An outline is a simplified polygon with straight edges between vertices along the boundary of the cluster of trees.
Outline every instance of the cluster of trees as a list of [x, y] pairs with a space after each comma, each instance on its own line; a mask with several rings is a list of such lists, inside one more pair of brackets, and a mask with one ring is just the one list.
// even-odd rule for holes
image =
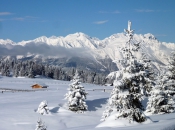
[[[37, 63], [33, 61], [27, 61], [9, 60], [1, 60], [0, 63], [0, 69], [1, 75], [6, 76], [12, 76], [16, 77], [20, 76], [24, 77], [35, 78], [35, 76], [40, 75], [54, 79], [58, 80], [62, 80], [69, 81], [73, 78], [74, 74], [75, 74], [76, 68], [61, 68], [57, 66], [48, 65], [40, 64], [42, 63]], [[106, 77], [106, 75], [101, 73], [92, 72], [87, 70], [79, 70], [80, 78], [81, 78], [81, 82], [91, 83], [98, 84], [105, 84], [107, 81], [105, 77]]]
[[175, 51], [173, 52], [172, 52], [170, 57], [168, 61], [168, 65], [166, 66], [167, 70], [166, 71], [162, 71], [155, 81], [155, 85], [152, 89], [152, 90], [148, 99], [147, 112], [150, 112], [154, 114], [158, 114], [171, 113], [175, 111]]
[[[68, 91], [65, 95], [65, 99], [67, 99], [68, 100], [67, 105], [68, 109], [77, 113], [82, 113], [87, 110], [88, 110], [88, 107], [85, 101], [87, 93], [84, 88], [81, 84], [80, 79], [81, 79], [78, 71], [76, 69], [75, 76], [74, 74], [72, 81], [71, 79], [72, 83], [69, 86]], [[50, 112], [48, 105], [48, 102], [45, 100], [43, 100], [39, 105], [37, 110], [36, 112], [42, 115], [46, 115], [51, 113]], [[47, 126], [45, 124], [41, 119], [42, 118], [39, 118], [36, 125], [36, 129], [34, 130], [47, 130]]]
[[122, 69], [115, 72], [116, 77], [113, 83], [114, 87], [109, 98], [108, 103], [104, 112], [101, 120], [104, 121], [112, 114], [115, 114], [116, 120], [120, 118], [124, 118], [129, 120], [129, 122], [136, 122], [140, 123], [145, 121], [149, 119], [143, 114], [144, 108], [142, 102], [143, 98], [148, 98], [147, 106], [146, 111], [152, 114], [159, 114], [170, 113], [175, 111], [175, 58], [175, 52], [173, 52], [169, 60], [169, 64], [167, 66], [168, 70], [158, 75], [155, 73], [150, 61], [144, 52], [141, 58], [139, 59], [135, 57], [136, 53], [141, 50], [141, 43], [134, 41], [133, 36], [133, 30], [131, 30], [131, 22], [128, 22], [128, 28], [125, 32], [129, 39], [125, 47], [120, 50], [123, 55], [123, 59], [118, 61], [120, 64]]
[[[121, 69], [115, 72], [115, 79], [113, 82], [114, 87], [109, 98], [108, 103], [102, 117], [102, 121], [104, 121], [112, 114], [116, 114], [116, 120], [120, 118], [124, 118], [129, 120], [129, 122], [136, 122], [140, 123], [146, 121], [148, 118], [144, 115], [143, 111], [145, 111], [142, 102], [143, 98], [148, 98], [148, 104], [147, 102], [146, 112], [153, 114], [158, 114], [171, 113], [175, 111], [175, 50], [170, 56], [166, 71], [160, 71], [163, 72], [158, 75], [154, 73], [154, 69], [146, 53], [142, 52], [142, 57], [138, 59], [135, 55], [138, 51], [142, 51], [142, 47], [140, 42], [136, 42], [133, 38], [134, 32], [131, 28], [131, 22], [128, 22], [128, 29], [124, 31], [128, 37], [128, 41], [125, 46], [126, 47], [121, 48], [121, 53], [123, 54], [123, 58], [118, 61], [121, 65]], [[69, 80], [73, 79], [68, 91], [65, 96], [68, 101], [68, 109], [72, 111], [78, 112], [82, 112], [88, 110], [88, 107], [85, 101], [87, 93], [82, 85], [79, 84], [82, 82], [94, 83], [99, 84], [104, 84], [107, 82], [105, 77], [105, 75], [87, 71], [78, 71], [74, 68], [66, 69], [60, 68], [56, 66], [50, 66], [46, 65], [38, 64], [32, 61], [11, 61], [7, 60], [5, 61], [0, 61], [0, 66], [1, 74], [7, 76], [27, 76], [33, 79], [36, 75], [40, 75], [60, 80]], [[42, 109], [41, 113], [43, 113], [43, 110], [47, 110], [47, 102], [45, 101], [39, 105], [38, 111]], [[44, 125], [40, 124], [41, 120], [39, 120], [37, 127]]]
[[[128, 22], [128, 28], [125, 32], [129, 39], [125, 46], [126, 47], [121, 48], [121, 53], [123, 54], [123, 58], [118, 61], [121, 65], [121, 69], [111, 73], [115, 74], [115, 79], [113, 82], [114, 87], [109, 98], [108, 103], [104, 112], [101, 120], [105, 121], [110, 115], [115, 114], [116, 120], [123, 118], [127, 119], [130, 123], [132, 122], [136, 122], [140, 123], [144, 122], [149, 119], [143, 112], [145, 112], [142, 102], [143, 98], [148, 98], [147, 106], [146, 111], [152, 114], [160, 114], [171, 113], [175, 111], [175, 50], [170, 56], [166, 71], [160, 71], [163, 72], [158, 75], [155, 71], [146, 53], [144, 53], [140, 42], [136, 42], [133, 38], [133, 30], [131, 30], [131, 22]], [[89, 109], [85, 101], [87, 93], [84, 88], [81, 84], [80, 79], [84, 79], [83, 76], [88, 77], [86, 81], [92, 81], [97, 83], [102, 81], [100, 77], [96, 76], [82, 75], [83, 71], [79, 72], [74, 70], [71, 73], [73, 76], [72, 84], [69, 85], [68, 91], [64, 98], [68, 100], [67, 105], [68, 109], [75, 112], [81, 113]], [[143, 52], [141, 58], [138, 58], [134, 55], [139, 51]]]

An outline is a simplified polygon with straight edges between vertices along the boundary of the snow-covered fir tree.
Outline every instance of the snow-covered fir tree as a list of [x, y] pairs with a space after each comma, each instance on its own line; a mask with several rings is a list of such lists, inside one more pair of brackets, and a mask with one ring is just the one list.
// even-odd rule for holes
[[9, 78], [10, 74], [10, 65], [9, 67], [8, 62], [6, 62], [4, 66], [1, 70], [1, 75], [6, 76], [8, 76]]
[[30, 68], [28, 76], [30, 78], [34, 78], [35, 77], [34, 73], [33, 68]]
[[45, 100], [41, 102], [38, 107], [37, 112], [37, 113], [41, 113], [39, 114], [43, 115], [49, 114], [48, 102]]
[[17, 64], [15, 64], [13, 70], [13, 75], [14, 77], [18, 77], [19, 75], [19, 69]]
[[141, 93], [144, 94], [145, 96], [149, 96], [150, 94], [150, 92], [155, 85], [155, 74], [152, 64], [147, 55], [145, 52], [142, 52], [142, 56], [140, 60], [138, 61], [139, 67], [140, 70], [139, 70], [141, 74], [139, 75], [140, 79], [139, 78]]
[[66, 99], [68, 100], [68, 109], [72, 111], [78, 112], [82, 112], [87, 110], [88, 108], [88, 106], [87, 106], [85, 101], [87, 93], [82, 85], [80, 85], [81, 81], [80, 83], [80, 77], [78, 72], [76, 69], [75, 77], [74, 75], [72, 82], [73, 80], [72, 84], [68, 85], [70, 86], [68, 90], [68, 93], [66, 93], [65, 98]]
[[148, 99], [147, 105], [146, 112], [153, 114], [159, 114], [170, 113], [174, 112], [175, 108], [174, 109], [175, 102], [174, 102], [172, 94], [175, 93], [175, 91], [174, 91], [170, 89], [169, 88], [166, 83], [169, 79], [165, 76], [160, 75], [158, 79], [156, 85], [152, 90], [150, 94], [151, 94], [151, 95]]
[[169, 61], [168, 65], [167, 66], [167, 70], [162, 71], [162, 73], [158, 76], [156, 84], [156, 87], [153, 88], [151, 92], [151, 96], [148, 98], [147, 109], [146, 111], [152, 114], [158, 114], [171, 113], [175, 111], [175, 52], [172, 52], [172, 53], [168, 61]]
[[149, 70], [149, 61], [147, 58], [143, 57], [142, 59], [138, 60], [134, 55], [140, 48], [141, 47], [140, 43], [135, 43], [137, 42], [133, 40], [133, 30], [131, 30], [131, 23], [129, 20], [128, 24], [128, 28], [125, 32], [129, 39], [124, 48], [121, 48], [121, 52], [123, 53], [123, 59], [118, 61], [120, 62], [121, 68], [120, 70], [115, 72], [115, 78], [116, 78], [113, 83], [114, 88], [113, 89], [111, 93], [110, 97], [108, 101], [108, 104], [105, 111], [104, 112], [101, 120], [104, 121], [109, 116], [113, 113], [114, 114], [116, 114], [116, 119], [123, 118], [125, 118], [129, 120], [129, 122], [135, 121], [140, 123], [146, 121], [147, 119], [143, 112], [144, 109], [142, 104], [141, 101], [146, 92], [150, 91], [152, 85], [150, 78], [152, 74], [151, 70]]
[[36, 125], [36, 129], [34, 130], [47, 130], [47, 126], [45, 126], [45, 123], [40, 119], [42, 118], [39, 118]]
[[175, 101], [175, 91], [174, 93], [175, 89], [175, 52], [174, 50], [171, 54], [171, 55], [168, 61], [168, 67], [167, 65], [168, 71], [166, 73], [166, 77], [168, 78], [168, 82], [167, 80], [166, 84], [168, 88], [168, 90], [173, 91], [173, 93], [172, 91], [170, 95], [173, 96], [173, 97]]

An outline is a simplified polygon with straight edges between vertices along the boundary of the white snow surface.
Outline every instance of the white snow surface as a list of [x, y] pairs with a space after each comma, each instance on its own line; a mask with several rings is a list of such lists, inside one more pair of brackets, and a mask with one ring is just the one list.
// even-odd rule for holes
[[[85, 88], [88, 93], [86, 101], [89, 110], [84, 113], [75, 113], [70, 111], [66, 109], [66, 100], [64, 100], [64, 96], [67, 91], [67, 87], [71, 83], [67, 81], [62, 81], [43, 78], [37, 78], [33, 79], [25, 78], [0, 77], [0, 88], [5, 88], [16, 90], [32, 90], [30, 86], [37, 82], [42, 82], [48, 85], [50, 87], [45, 91], [40, 91], [43, 89], [39, 89], [38, 91], [25, 92], [21, 91], [18, 92], [14, 91], [6, 91], [0, 94], [0, 130], [34, 130], [36, 127], [37, 118], [41, 118], [49, 130], [110, 130], [108, 129], [122, 130], [171, 130], [171, 128], [175, 128], [175, 113], [160, 115], [152, 115], [148, 117], [154, 122], [150, 123], [150, 122], [139, 124], [136, 123], [132, 124], [128, 123], [127, 120], [123, 119], [118, 120], [114, 120], [114, 115], [112, 115], [104, 122], [100, 122], [100, 120], [110, 94], [110, 92], [103, 92], [102, 89], [112, 87], [110, 86], [102, 86], [90, 84], [82, 84]], [[46, 115], [41, 115], [36, 112], [38, 105], [42, 100], [47, 100], [49, 105], [50, 114]], [[1, 93], [2, 89], [0, 89]], [[95, 89], [95, 91], [92, 90]]]

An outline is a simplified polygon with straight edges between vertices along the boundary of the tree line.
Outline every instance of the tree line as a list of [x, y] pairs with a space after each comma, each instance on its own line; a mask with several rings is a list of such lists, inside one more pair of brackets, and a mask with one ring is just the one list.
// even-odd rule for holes
[[[40, 76], [47, 77], [52, 79], [69, 81], [72, 79], [75, 74], [76, 70], [77, 69], [72, 67], [70, 68], [66, 68], [53, 65], [48, 65], [40, 63], [35, 62], [30, 60], [25, 61], [13, 60], [1, 60], [0, 63], [0, 71], [2, 76], [15, 77], [25, 77], [34, 78], [39, 75]], [[81, 82], [87, 83], [100, 84], [104, 85], [105, 83], [109, 83], [112, 81], [108, 81], [106, 78], [106, 75], [102, 73], [98, 73], [87, 70], [78, 70], [78, 72], [81, 78]]]

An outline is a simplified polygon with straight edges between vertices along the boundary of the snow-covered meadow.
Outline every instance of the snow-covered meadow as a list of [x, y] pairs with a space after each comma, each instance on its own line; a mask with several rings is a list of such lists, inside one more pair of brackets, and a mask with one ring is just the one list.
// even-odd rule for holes
[[[38, 118], [42, 119], [49, 130], [94, 130], [107, 130], [111, 129], [120, 130], [141, 130], [139, 129], [146, 130], [175, 130], [175, 113], [160, 115], [153, 115], [149, 117], [153, 121], [152, 123], [142, 124], [129, 125], [129, 123], [124, 120], [118, 120], [120, 121], [113, 120], [114, 116], [110, 116], [105, 122], [101, 122], [100, 120], [108, 99], [110, 95], [110, 89], [106, 92], [103, 91], [104, 88], [109, 89], [113, 88], [109, 86], [102, 86], [91, 84], [82, 84], [85, 88], [88, 93], [86, 103], [88, 106], [88, 110], [84, 113], [75, 113], [70, 111], [66, 109], [65, 105], [66, 101], [64, 96], [67, 92], [68, 87], [71, 82], [55, 80], [43, 78], [34, 78], [36, 79], [22, 78], [0, 77], [0, 88], [20, 89], [28, 90], [32, 90], [31, 85], [38, 83], [44, 83], [50, 87], [44, 91], [37, 91], [23, 92], [21, 91], [17, 92], [7, 91], [0, 94], [0, 130], [35, 130]], [[38, 113], [36, 113], [38, 106], [42, 100], [48, 100], [48, 106], [50, 110], [50, 114], [46, 115], [41, 115]]]

